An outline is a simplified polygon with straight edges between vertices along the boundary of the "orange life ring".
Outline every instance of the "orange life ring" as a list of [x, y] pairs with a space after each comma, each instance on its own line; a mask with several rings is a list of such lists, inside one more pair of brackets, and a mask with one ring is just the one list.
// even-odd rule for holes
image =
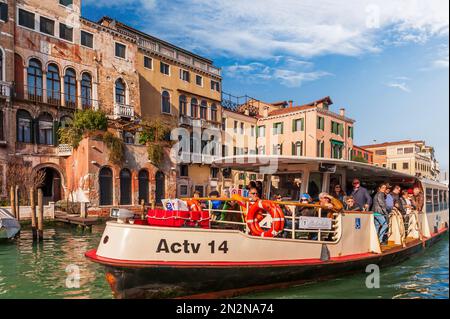
[[[274, 237], [283, 231], [285, 223], [284, 214], [280, 206], [270, 202], [269, 201], [259, 200], [252, 205], [249, 209], [247, 216], [247, 224], [250, 230], [251, 235], [263, 237]], [[259, 223], [263, 218], [263, 213], [264, 211], [268, 212], [273, 219], [271, 229], [266, 231], [262, 229]]]

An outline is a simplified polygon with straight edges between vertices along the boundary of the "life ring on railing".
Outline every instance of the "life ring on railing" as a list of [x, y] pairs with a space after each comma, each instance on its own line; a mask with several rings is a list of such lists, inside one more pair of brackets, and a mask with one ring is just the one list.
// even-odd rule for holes
[[[247, 216], [247, 224], [250, 230], [251, 235], [255, 236], [264, 237], [274, 237], [283, 231], [285, 222], [284, 214], [280, 206], [268, 201], [259, 200], [250, 207]], [[264, 218], [263, 212], [267, 212], [271, 215], [272, 219], [272, 224], [270, 229], [265, 231], [260, 225], [260, 221]]]

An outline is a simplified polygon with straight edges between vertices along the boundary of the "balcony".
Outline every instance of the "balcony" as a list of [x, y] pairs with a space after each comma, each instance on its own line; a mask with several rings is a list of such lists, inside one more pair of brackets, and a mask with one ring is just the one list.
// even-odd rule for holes
[[12, 85], [10, 83], [2, 81], [0, 81], [0, 98], [7, 99], [5, 100], [9, 101], [11, 97], [11, 89]]
[[91, 99], [90, 97], [67, 94], [58, 90], [46, 90], [39, 87], [34, 87], [20, 84], [15, 86], [14, 90], [15, 98], [21, 100], [37, 103], [42, 103], [50, 105], [57, 107], [62, 107], [72, 109], [88, 109], [92, 108], [97, 109], [99, 105], [97, 100]]
[[114, 106], [113, 118], [115, 119], [124, 118], [133, 119], [135, 115], [134, 112], [134, 107], [129, 105], [117, 103], [115, 103]]
[[70, 145], [66, 144], [59, 144], [57, 148], [57, 155], [63, 157], [71, 156], [72, 154], [72, 147]]
[[216, 76], [221, 76], [221, 72], [220, 68], [218, 68], [199, 60], [192, 56], [187, 55], [175, 49], [173, 49], [157, 42], [141, 37], [137, 37], [137, 42], [140, 47], [154, 52], [156, 53], [190, 66], [204, 71]]
[[192, 126], [193, 123], [192, 118], [186, 115], [180, 115], [179, 119], [179, 123], [180, 127], [181, 125]]

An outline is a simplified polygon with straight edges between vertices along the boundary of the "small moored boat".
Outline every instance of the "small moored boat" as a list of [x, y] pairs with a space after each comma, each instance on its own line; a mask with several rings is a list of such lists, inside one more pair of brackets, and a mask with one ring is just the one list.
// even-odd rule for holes
[[[220, 159], [214, 163], [218, 167], [261, 173], [264, 177], [264, 198], [272, 198], [272, 194], [282, 195], [283, 201], [259, 201], [252, 203], [239, 197], [213, 199], [205, 198], [206, 207], [199, 207], [194, 199], [188, 200], [190, 211], [149, 210], [146, 219], [134, 219], [124, 213], [115, 221], [108, 222], [98, 248], [85, 253], [88, 258], [105, 266], [107, 280], [117, 298], [167, 298], [193, 296], [230, 296], [257, 290], [288, 286], [309, 281], [323, 280], [352, 273], [365, 272], [367, 265], [374, 264], [383, 267], [397, 264], [425, 250], [448, 232], [448, 187], [437, 182], [422, 180], [412, 176], [366, 164], [340, 160], [317, 158], [254, 156], [239, 156]], [[305, 217], [296, 213], [299, 194], [308, 193], [314, 198], [321, 192], [325, 192], [338, 183], [348, 188], [354, 177], [359, 178], [368, 189], [375, 189], [375, 185], [388, 181], [404, 188], [421, 187], [425, 198], [425, 206], [423, 212], [409, 211], [407, 222], [395, 209], [390, 215], [389, 222], [388, 245], [380, 245], [372, 212], [355, 212], [345, 211], [335, 206], [324, 216], [321, 212], [325, 207], [311, 205], [319, 214], [315, 217]], [[240, 203], [239, 209], [226, 209], [212, 204], [219, 202]], [[241, 219], [225, 217], [233, 214], [241, 215]], [[291, 219], [290, 226], [285, 222]]]
[[18, 221], [9, 212], [9, 211], [3, 208], [0, 208], [0, 240], [4, 240], [14, 238], [16, 235], [20, 230], [20, 225]]

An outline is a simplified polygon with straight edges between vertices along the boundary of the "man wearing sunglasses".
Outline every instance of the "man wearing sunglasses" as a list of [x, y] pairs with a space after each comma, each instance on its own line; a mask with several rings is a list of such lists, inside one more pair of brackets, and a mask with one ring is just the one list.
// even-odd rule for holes
[[361, 186], [360, 181], [359, 179], [355, 178], [352, 183], [353, 187], [353, 191], [352, 191], [351, 195], [354, 199], [356, 203], [366, 211], [368, 211], [370, 207], [372, 204], [372, 199], [367, 189]]

